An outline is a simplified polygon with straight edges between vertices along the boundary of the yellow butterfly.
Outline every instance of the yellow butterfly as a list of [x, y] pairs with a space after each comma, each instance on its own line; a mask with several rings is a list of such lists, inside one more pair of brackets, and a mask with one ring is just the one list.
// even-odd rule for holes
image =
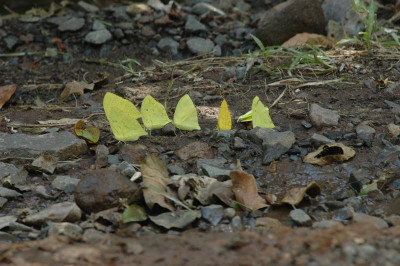
[[142, 120], [146, 129], [151, 130], [156, 129], [160, 129], [162, 128], [171, 121], [169, 118], [163, 105], [154, 99], [151, 95], [147, 95], [144, 99], [141, 106], [142, 118]]
[[199, 130], [201, 129], [198, 123], [197, 111], [189, 95], [185, 94], [179, 101], [176, 107], [173, 120], [174, 125], [178, 128], [182, 130], [186, 130], [190, 131], [195, 130]]
[[258, 127], [274, 128], [275, 126], [272, 121], [270, 116], [268, 108], [265, 108], [257, 95], [253, 100], [252, 107], [252, 118], [253, 128]]
[[230, 130], [232, 126], [231, 116], [226, 100], [224, 99], [221, 104], [219, 112], [217, 128], [217, 130]]
[[109, 120], [111, 129], [114, 135], [115, 139], [122, 141], [136, 141], [139, 137], [147, 135], [147, 133], [141, 126], [137, 120], [141, 115], [137, 109], [131, 102], [116, 95], [112, 93], [106, 93], [106, 94], [103, 100], [103, 105], [107, 119]]

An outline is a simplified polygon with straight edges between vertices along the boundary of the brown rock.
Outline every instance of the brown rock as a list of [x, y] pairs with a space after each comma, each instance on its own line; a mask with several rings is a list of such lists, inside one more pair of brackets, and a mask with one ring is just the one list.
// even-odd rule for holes
[[268, 10], [258, 24], [258, 27], [255, 34], [262, 42], [265, 46], [272, 45], [279, 45], [281, 44], [296, 34], [304, 32], [324, 34], [325, 30], [325, 19], [323, 11], [318, 0], [289, 0]]
[[353, 216], [353, 222], [358, 223], [369, 223], [374, 224], [377, 228], [381, 230], [382, 229], [388, 228], [388, 226], [387, 222], [383, 219], [378, 217], [372, 216], [362, 213], [354, 213]]
[[145, 145], [141, 144], [125, 144], [122, 149], [121, 152], [123, 160], [129, 163], [134, 164], [139, 164], [144, 160], [148, 153], [148, 149]]
[[186, 145], [175, 152], [178, 157], [182, 160], [186, 160], [194, 158], [207, 158], [209, 159], [213, 157], [213, 155], [208, 144], [203, 142], [196, 141]]
[[136, 184], [132, 182], [124, 176], [111, 170], [104, 169], [102, 170], [95, 170], [84, 176], [78, 184], [75, 191], [75, 202], [81, 209], [88, 213], [97, 212], [115, 207], [119, 204], [120, 198], [128, 198], [136, 192], [138, 188]]

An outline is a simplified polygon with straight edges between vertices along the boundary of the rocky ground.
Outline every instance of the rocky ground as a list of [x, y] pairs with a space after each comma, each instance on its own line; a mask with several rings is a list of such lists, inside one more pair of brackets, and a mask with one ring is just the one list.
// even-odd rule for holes
[[[8, 14], [0, 19], [0, 101], [1, 107], [0, 144], [0, 261], [6, 265], [264, 265], [400, 265], [399, 153], [400, 117], [399, 53], [397, 46], [385, 47], [375, 39], [369, 45], [365, 40], [336, 46], [333, 39], [319, 37], [312, 41], [325, 49], [309, 48], [292, 50], [275, 47], [267, 57], [259, 52], [259, 46], [250, 34], [254, 34], [266, 45], [279, 45], [297, 33], [310, 32], [339, 39], [362, 31], [365, 24], [347, 1], [304, 1], [302, 8], [300, 1], [261, 1], [201, 1], [189, 0], [166, 4], [155, 0], [144, 3], [86, 2], [58, 4], [30, 10], [19, 16], [13, 6], [5, 8]], [[117, 94], [139, 106], [148, 93], [167, 106], [167, 112], [171, 118], [178, 100], [185, 94], [189, 94], [197, 108], [201, 131], [181, 131], [170, 124], [134, 142], [119, 142], [114, 138], [103, 109], [103, 97], [108, 91]], [[258, 96], [269, 109], [276, 129], [252, 128], [251, 123], [240, 123], [235, 120], [251, 109], [253, 96]], [[219, 107], [223, 99], [227, 100], [233, 121], [232, 130], [216, 131]], [[378, 14], [385, 26], [396, 30], [396, 3], [379, 5]], [[83, 120], [83, 129], [93, 126], [100, 131], [99, 141], [76, 137], [78, 120]]]

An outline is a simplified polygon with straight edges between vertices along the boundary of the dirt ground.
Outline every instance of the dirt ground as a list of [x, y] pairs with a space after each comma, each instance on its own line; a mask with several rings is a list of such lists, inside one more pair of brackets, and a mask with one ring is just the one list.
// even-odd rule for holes
[[[172, 77], [173, 85], [168, 97], [168, 114], [172, 117], [175, 106], [182, 95], [189, 93], [198, 109], [201, 131], [179, 132], [169, 137], [157, 130], [149, 137], [141, 138], [137, 143], [146, 145], [149, 151], [166, 156], [196, 139], [208, 143], [214, 156], [221, 156], [220, 139], [213, 137], [221, 99], [227, 99], [233, 118], [233, 128], [237, 130], [250, 130], [250, 124], [236, 123], [236, 118], [250, 109], [254, 96], [259, 96], [265, 105], [270, 106], [279, 98], [269, 112], [279, 131], [295, 132], [297, 145], [311, 151], [312, 147], [307, 144], [314, 133], [339, 132], [343, 134], [354, 132], [354, 125], [364, 123], [374, 127], [377, 136], [370, 147], [352, 139], [340, 141], [355, 148], [356, 156], [349, 162], [332, 164], [319, 167], [309, 165], [286, 154], [276, 161], [276, 171], [271, 171], [270, 165], [262, 165], [262, 151], [259, 146], [250, 144], [243, 151], [230, 150], [228, 162], [234, 164], [238, 158], [244, 170], [255, 175], [260, 195], [275, 194], [280, 199], [290, 188], [306, 185], [314, 181], [321, 187], [321, 194], [313, 199], [307, 199], [297, 208], [304, 208], [316, 214], [319, 202], [334, 200], [336, 195], [348, 189], [348, 166], [371, 169], [371, 175], [387, 172], [393, 173], [391, 182], [400, 178], [398, 171], [393, 165], [377, 163], [379, 153], [385, 148], [378, 138], [387, 132], [386, 126], [391, 123], [399, 124], [399, 118], [384, 101], [399, 102], [400, 55], [396, 49], [376, 47], [368, 50], [355, 44], [340, 46], [326, 51], [332, 67], [323, 74], [317, 74], [322, 67], [317, 65], [304, 65], [289, 72], [282, 64], [288, 61], [287, 57], [276, 54], [266, 61], [256, 53], [239, 57], [186, 56], [178, 60], [169, 54], [153, 55], [145, 41], [124, 45], [117, 43], [103, 61], [99, 59], [100, 48], [88, 45], [79, 40], [82, 36], [66, 33], [62, 39], [67, 39], [77, 47], [66, 50], [73, 56], [71, 61], [65, 56], [45, 57], [41, 54], [0, 58], [0, 84], [17, 84], [18, 88], [15, 94], [0, 111], [1, 117], [0, 132], [10, 133], [11, 128], [30, 135], [39, 121], [66, 118], [86, 119], [99, 128], [101, 133], [99, 144], [105, 144], [112, 153], [118, 153], [122, 144], [114, 139], [102, 110], [91, 111], [90, 107], [100, 107], [106, 92], [114, 92], [138, 105], [148, 93], [163, 103]], [[269, 207], [256, 216], [276, 218], [283, 224], [266, 227], [248, 226], [242, 232], [220, 227], [202, 229], [198, 222], [183, 230], [163, 230], [147, 222], [141, 225], [149, 230], [137, 235], [132, 227], [122, 226], [105, 235], [98, 243], [89, 244], [62, 236], [53, 236], [35, 240], [22, 239], [17, 243], [0, 243], [0, 262], [5, 265], [400, 265], [400, 223], [383, 229], [372, 222], [349, 222], [345, 225], [340, 223], [328, 228], [297, 227], [289, 218], [290, 206]], [[303, 127], [304, 121], [308, 121], [309, 105], [315, 102], [340, 114], [339, 126], [329, 128]], [[383, 217], [400, 214], [396, 195], [390, 187], [382, 189], [383, 199], [379, 200], [369, 197], [370, 203], [365, 205], [364, 213]], [[60, 95], [67, 82], [78, 80], [92, 81], [98, 79], [98, 73], [106, 73], [107, 80], [90, 92], [80, 96], [70, 96], [62, 101]], [[22, 201], [12, 200], [0, 210], [1, 217], [13, 213], [15, 209], [43, 207], [54, 204], [54, 200], [44, 199], [28, 193]], [[227, 67], [246, 66], [247, 58], [259, 58], [261, 63], [277, 74], [273, 76], [266, 71], [250, 72], [243, 80], [227, 73]], [[94, 151], [90, 151], [77, 160], [78, 167], [65, 173], [80, 178], [92, 169], [95, 162]], [[140, 62], [141, 66], [135, 65], [132, 74], [113, 64], [129, 56]], [[46, 47], [44, 43], [28, 42], [18, 46], [17, 52], [45, 51]], [[168, 163], [179, 163], [187, 173], [195, 172], [195, 160], [183, 162], [172, 156]], [[30, 158], [0, 158], [5, 162], [21, 167], [31, 162]], [[298, 82], [285, 86], [270, 86], [269, 84], [291, 78], [298, 78]], [[9, 27], [19, 36], [24, 34], [23, 24], [18, 22]], [[74, 201], [73, 195], [65, 193], [56, 202]], [[73, 132], [73, 125], [61, 126], [60, 130]], [[245, 218], [257, 218], [245, 212], [239, 211]], [[50, 185], [48, 180], [40, 179], [41, 185]], [[333, 214], [328, 211], [327, 220]]]

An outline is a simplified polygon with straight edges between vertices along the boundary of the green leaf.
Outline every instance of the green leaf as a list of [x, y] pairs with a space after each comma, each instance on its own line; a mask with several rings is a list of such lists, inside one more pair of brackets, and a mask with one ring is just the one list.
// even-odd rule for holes
[[136, 204], [132, 204], [134, 205], [129, 205], [124, 211], [122, 215], [122, 221], [123, 223], [138, 222], [147, 220], [147, 216], [146, 212], [143, 207], [140, 206]]

